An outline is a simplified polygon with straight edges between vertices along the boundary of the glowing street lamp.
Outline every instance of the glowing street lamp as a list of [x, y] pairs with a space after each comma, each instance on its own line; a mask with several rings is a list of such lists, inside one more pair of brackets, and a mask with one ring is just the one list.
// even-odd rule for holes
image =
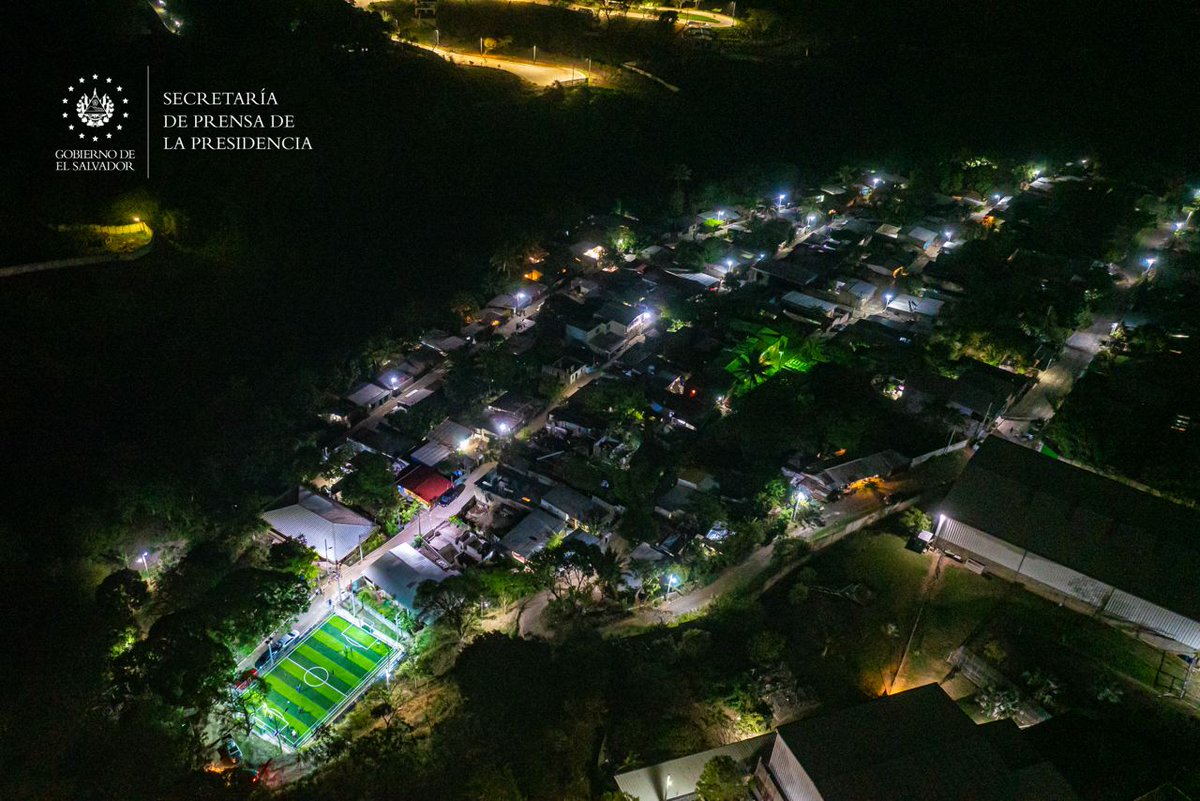
[[719, 221], [723, 221], [725, 217], [725, 211], [723, 210], [718, 210], [717, 213], [717, 218]]
[[1157, 257], [1149, 257], [1144, 260], [1147, 270], [1149, 270], [1153, 268], [1157, 260]]
[[815, 222], [817, 218], [817, 214], [809, 214], [807, 218], [807, 220], [810, 225]]
[[778, 195], [778, 205], [781, 209], [784, 205], [784, 202], [786, 198], [785, 194], [782, 193]]

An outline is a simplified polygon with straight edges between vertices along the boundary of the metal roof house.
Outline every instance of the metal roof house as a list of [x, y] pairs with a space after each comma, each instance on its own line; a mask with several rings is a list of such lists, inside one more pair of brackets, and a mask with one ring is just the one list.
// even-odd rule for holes
[[391, 396], [391, 390], [374, 383], [363, 383], [351, 390], [345, 397], [357, 406], [372, 410], [383, 404]]
[[943, 549], [974, 558], [991, 571], [1099, 618], [1166, 651], [1200, 652], [1200, 525], [1200, 513], [1105, 477], [993, 436], [984, 442], [938, 510], [935, 544]]
[[886, 478], [909, 466], [911, 462], [909, 458], [893, 450], [885, 450], [868, 456], [831, 463], [820, 463], [802, 471], [787, 471], [802, 484], [820, 498], [827, 498], [831, 493], [844, 490], [858, 483], [873, 479]]
[[385, 553], [366, 569], [365, 575], [373, 584], [386, 592], [407, 609], [416, 613], [415, 598], [417, 590], [422, 583], [429, 581], [440, 582], [453, 575], [457, 575], [456, 571], [443, 569], [422, 554], [409, 543], [404, 543]]
[[302, 487], [296, 491], [293, 502], [285, 506], [265, 512], [261, 516], [277, 532], [286, 537], [303, 542], [316, 551], [320, 557], [332, 562], [340, 561], [362, 541], [366, 539], [374, 528], [372, 521], [337, 502]]
[[771, 733], [615, 776], [619, 789], [643, 801], [671, 801], [696, 798], [696, 785], [706, 763], [715, 756], [730, 756], [752, 774], [750, 789], [762, 801], [861, 801], [865, 799], [904, 799], [908, 801], [946, 801], [950, 799], [1072, 801], [1078, 796], [1053, 765], [1039, 756], [1010, 719], [977, 726], [936, 683], [833, 712], [790, 723]]
[[501, 538], [501, 545], [510, 552], [520, 561], [524, 562], [541, 550], [553, 539], [566, 534], [568, 526], [564, 520], [540, 509], [535, 509], [529, 513]]

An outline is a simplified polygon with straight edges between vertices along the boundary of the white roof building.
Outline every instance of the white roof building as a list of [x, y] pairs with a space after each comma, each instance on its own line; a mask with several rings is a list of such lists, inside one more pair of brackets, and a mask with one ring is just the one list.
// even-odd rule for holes
[[411, 460], [430, 467], [434, 467], [438, 464], [450, 457], [453, 451], [441, 443], [434, 441], [428, 441], [411, 453]]
[[346, 398], [357, 406], [371, 408], [378, 405], [388, 398], [391, 391], [374, 383], [365, 383], [358, 386], [345, 396]]
[[331, 499], [301, 487], [297, 492], [296, 501], [286, 506], [263, 513], [262, 517], [281, 535], [305, 543], [328, 561], [340, 561], [369, 536], [374, 528], [373, 522], [367, 518]]

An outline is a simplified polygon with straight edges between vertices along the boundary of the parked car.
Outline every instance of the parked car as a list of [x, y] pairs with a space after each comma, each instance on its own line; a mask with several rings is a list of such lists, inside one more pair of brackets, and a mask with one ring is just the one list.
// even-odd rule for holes
[[273, 661], [272, 658], [278, 647], [275, 643], [269, 643], [266, 649], [259, 656], [256, 660], [254, 667], [259, 670], [262, 669]]
[[242, 692], [249, 688], [254, 679], [258, 676], [258, 672], [257, 668], [252, 668], [243, 672], [240, 676], [235, 686], [238, 692]]
[[239, 765], [243, 759], [243, 755], [239, 746], [231, 737], [227, 737], [218, 749], [218, 754], [220, 758], [222, 766], [230, 767]]
[[460, 496], [464, 490], [465, 486], [461, 484], [452, 487], [439, 497], [437, 502], [439, 506], [447, 506]]
[[299, 639], [300, 635], [298, 630], [293, 629], [279, 639], [277, 651], [281, 651]]

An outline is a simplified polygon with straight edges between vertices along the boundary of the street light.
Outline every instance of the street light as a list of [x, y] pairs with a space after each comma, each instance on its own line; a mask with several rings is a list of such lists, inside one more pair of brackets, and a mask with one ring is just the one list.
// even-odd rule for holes
[[817, 215], [815, 214], [809, 214], [807, 218], [807, 220], [810, 225], [816, 221]]
[[784, 205], [784, 202], [786, 198], [785, 194], [781, 193], [778, 197], [778, 205], [781, 209]]
[[435, 48], [440, 47], [440, 30], [435, 28], [434, 32], [435, 34]]
[[148, 552], [143, 552], [140, 557], [140, 559], [143, 565], [143, 572], [148, 574], [148, 561], [147, 563]]
[[725, 217], [725, 212], [722, 210], [718, 210], [717, 215], [717, 219], [721, 221], [723, 221]]
[[1144, 260], [1147, 270], [1149, 270], [1153, 268], [1157, 260], [1157, 257], [1149, 257]]

